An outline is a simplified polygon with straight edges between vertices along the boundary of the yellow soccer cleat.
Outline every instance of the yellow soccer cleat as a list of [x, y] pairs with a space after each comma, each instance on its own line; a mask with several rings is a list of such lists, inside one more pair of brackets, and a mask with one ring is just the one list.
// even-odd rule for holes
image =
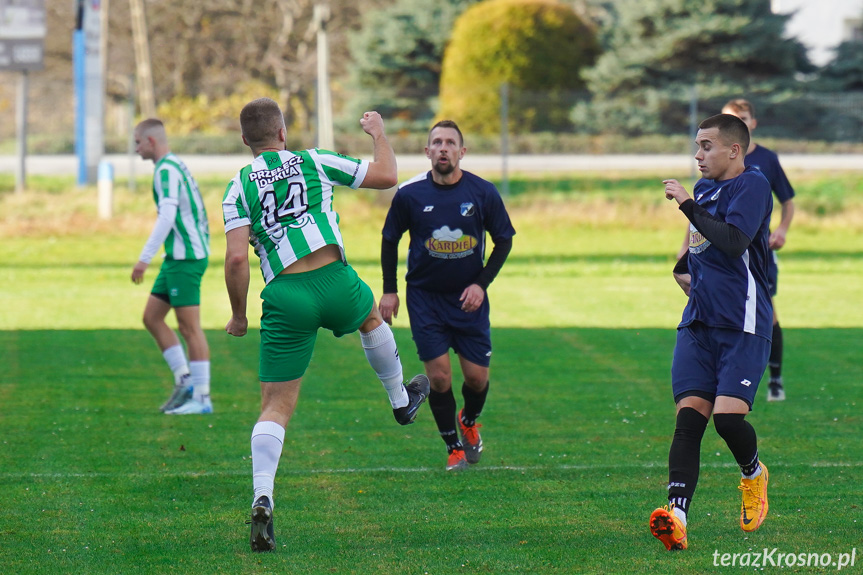
[[662, 542], [668, 551], [682, 550], [686, 549], [688, 545], [687, 540], [686, 528], [682, 522], [673, 512], [673, 507], [665, 506], [655, 510], [650, 517], [649, 525], [651, 534]]
[[752, 479], [741, 478], [739, 488], [742, 492], [742, 504], [740, 520], [740, 524], [742, 529], [747, 532], [751, 532], [757, 530], [764, 520], [768, 512], [767, 486], [768, 484], [768, 471], [766, 466], [761, 462], [762, 473], [759, 476]]

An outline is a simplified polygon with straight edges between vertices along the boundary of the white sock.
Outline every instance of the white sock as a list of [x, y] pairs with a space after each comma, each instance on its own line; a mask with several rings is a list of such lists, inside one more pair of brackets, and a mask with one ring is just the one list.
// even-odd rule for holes
[[210, 363], [208, 359], [205, 361], [189, 361], [190, 376], [189, 381], [193, 387], [193, 399], [199, 401], [203, 401], [205, 397], [209, 399], [210, 391]]
[[175, 385], [180, 383], [181, 378], [185, 375], [189, 374], [190, 372], [182, 345], [178, 344], [168, 348], [163, 351], [163, 357], [174, 375]]
[[760, 462], [753, 474], [749, 476], [742, 474], [741, 475], [745, 478], [750, 480], [755, 478], [761, 475], [762, 473], [762, 468], [760, 464]]
[[267, 495], [273, 505], [274, 480], [280, 459], [285, 433], [285, 428], [275, 422], [267, 421], [261, 421], [254, 426], [251, 438], [251, 445], [253, 472], [254, 500], [263, 495]]
[[393, 409], [408, 406], [409, 399], [403, 383], [403, 373], [397, 347], [392, 332], [386, 322], [367, 333], [361, 333], [361, 340], [367, 360], [378, 376], [389, 397]]
[[680, 508], [674, 505], [673, 510], [674, 515], [681, 521], [685, 528], [687, 524], [687, 517], [685, 512]]

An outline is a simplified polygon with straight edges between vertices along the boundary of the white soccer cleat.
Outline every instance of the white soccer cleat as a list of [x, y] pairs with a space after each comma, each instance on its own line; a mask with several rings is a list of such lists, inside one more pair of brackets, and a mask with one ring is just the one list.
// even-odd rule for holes
[[780, 384], [777, 385], [773, 384], [769, 386], [767, 401], [770, 402], [780, 401], [784, 401], [786, 398], [784, 387]]
[[165, 414], [170, 415], [192, 415], [209, 414], [213, 413], [213, 407], [209, 396], [205, 396], [202, 400], [190, 399], [187, 402], [172, 410], [165, 411]]
[[173, 389], [172, 394], [168, 400], [160, 406], [160, 411], [167, 412], [175, 409], [192, 399], [193, 391], [193, 387], [188, 383], [190, 375], [186, 374], [179, 378]]

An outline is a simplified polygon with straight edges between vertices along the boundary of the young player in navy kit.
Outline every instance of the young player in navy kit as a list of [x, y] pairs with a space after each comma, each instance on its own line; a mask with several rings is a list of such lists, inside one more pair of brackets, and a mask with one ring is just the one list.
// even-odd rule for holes
[[669, 455], [668, 506], [654, 510], [649, 520], [650, 531], [671, 551], [687, 548], [687, 515], [698, 479], [701, 441], [711, 414], [718, 434], [723, 438], [741, 469], [742, 503], [740, 525], [745, 532], [754, 531], [761, 525], [768, 511], [767, 493], [768, 469], [759, 459], [756, 433], [744, 416], [750, 411], [769, 356], [772, 327], [772, 310], [767, 277], [768, 242], [772, 200], [770, 185], [760, 171], [743, 163], [750, 140], [748, 127], [738, 117], [722, 113], [702, 121], [696, 138], [698, 163], [702, 176], [693, 189], [694, 200], [677, 180], [664, 180], [666, 199], [675, 199], [690, 222], [690, 248], [675, 268], [677, 274], [690, 274], [689, 299], [678, 328], [672, 366], [672, 388], [677, 411], [676, 425]]
[[[458, 470], [480, 461], [483, 446], [476, 421], [483, 409], [488, 391], [491, 348], [488, 298], [486, 292], [508, 256], [515, 231], [499, 194], [493, 184], [461, 169], [459, 164], [466, 151], [461, 132], [454, 121], [440, 121], [431, 129], [425, 150], [433, 169], [402, 184], [394, 197], [384, 225], [381, 254], [384, 288], [379, 307], [383, 318], [389, 324], [398, 313], [400, 301], [397, 291], [398, 242], [407, 230], [410, 237], [406, 277], [406, 301], [413, 338], [431, 384], [429, 405], [448, 452], [446, 470]], [[450, 347], [457, 353], [464, 378], [462, 389], [464, 404], [456, 423], [456, 402], [452, 389], [452, 372], [449, 353]], [[495, 245], [484, 265], [487, 231]]]
[[[787, 233], [794, 215], [794, 191], [785, 173], [780, 164], [776, 153], [751, 141], [744, 159], [745, 166], [753, 166], [760, 170], [767, 179], [775, 196], [781, 206], [781, 216], [779, 225], [769, 236], [770, 257], [768, 259], [768, 275], [771, 299], [777, 295], [778, 269], [776, 251], [785, 245]], [[767, 401], [784, 401], [785, 391], [782, 380], [781, 371], [783, 352], [783, 343], [782, 330], [773, 300], [774, 308], [771, 351], [768, 363], [770, 374]], [[734, 115], [741, 119], [748, 127], [751, 135], [757, 125], [754, 106], [745, 99], [733, 99], [723, 106], [722, 113]]]

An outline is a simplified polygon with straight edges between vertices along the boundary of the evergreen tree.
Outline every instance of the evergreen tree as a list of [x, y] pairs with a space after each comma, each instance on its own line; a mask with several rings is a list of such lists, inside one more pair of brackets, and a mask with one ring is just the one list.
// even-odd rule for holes
[[364, 13], [361, 29], [351, 36], [349, 49], [353, 65], [346, 91], [351, 94], [344, 119], [354, 122], [358, 114], [370, 109], [380, 111], [390, 127], [396, 129], [401, 127], [426, 129], [433, 118], [438, 92], [444, 50], [456, 18], [476, 0], [440, 0], [430, 3], [426, 0], [397, 0], [390, 6]]
[[820, 71], [818, 84], [821, 89], [833, 91], [863, 91], [863, 39], [858, 38], [842, 42], [836, 49], [836, 53], [833, 59]]
[[858, 141], [863, 130], [863, 64], [863, 38], [858, 31], [856, 36], [839, 44], [836, 48], [834, 58], [822, 68], [812, 86], [817, 93], [812, 93], [810, 106], [818, 111], [817, 124], [821, 129], [820, 139]]
[[658, 132], [678, 132], [687, 125], [688, 102], [692, 88], [697, 87], [698, 98], [720, 98], [733, 95], [766, 93], [793, 86], [795, 73], [813, 71], [803, 45], [796, 40], [784, 37], [784, 28], [790, 16], [771, 13], [770, 0], [620, 0], [615, 6], [616, 12], [606, 51], [585, 75], [594, 98], [592, 103], [578, 106], [574, 114], [575, 122], [589, 131], [610, 131], [631, 134]]

